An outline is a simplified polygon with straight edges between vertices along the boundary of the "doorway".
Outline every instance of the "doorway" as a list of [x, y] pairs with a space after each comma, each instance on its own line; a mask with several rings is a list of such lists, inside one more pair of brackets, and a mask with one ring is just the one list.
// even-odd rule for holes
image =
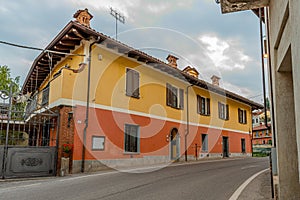
[[177, 160], [179, 157], [179, 151], [180, 153], [179, 146], [180, 142], [179, 141], [179, 135], [178, 130], [177, 128], [173, 128], [171, 131], [170, 136], [170, 156], [171, 160]]
[[224, 157], [229, 157], [229, 144], [228, 137], [224, 137], [223, 135], [223, 157], [226, 158]]

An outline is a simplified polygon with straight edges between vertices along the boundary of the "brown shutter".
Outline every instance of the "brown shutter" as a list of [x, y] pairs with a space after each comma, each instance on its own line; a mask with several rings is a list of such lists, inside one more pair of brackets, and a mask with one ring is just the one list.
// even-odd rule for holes
[[198, 94], [197, 97], [197, 113], [201, 114], [199, 113], [201, 113], [200, 108], [201, 110], [201, 98]]
[[171, 106], [171, 102], [172, 96], [171, 95], [172, 91], [171, 90], [171, 85], [167, 83], [166, 86], [166, 104], [169, 106]]
[[241, 123], [242, 123], [241, 118], [241, 110], [242, 109], [238, 108], [238, 122]]
[[245, 109], [244, 113], [245, 119], [244, 123], [247, 124], [247, 113]]
[[184, 108], [184, 90], [183, 89], [179, 89], [179, 108], [182, 109]]
[[206, 107], [207, 111], [207, 115], [210, 115], [210, 98], [207, 98], [207, 109]]
[[229, 106], [230, 105], [226, 104], [226, 120], [229, 120]]

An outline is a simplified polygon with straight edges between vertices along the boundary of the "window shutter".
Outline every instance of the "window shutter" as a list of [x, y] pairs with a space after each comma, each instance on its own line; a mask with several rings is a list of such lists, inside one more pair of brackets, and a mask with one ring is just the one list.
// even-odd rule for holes
[[167, 83], [166, 86], [166, 102], [168, 106], [171, 106], [171, 97], [172, 99], [171, 95], [171, 91], [172, 93], [171, 89], [171, 85]]
[[135, 71], [133, 71], [133, 96], [135, 97], [139, 97], [139, 73]]
[[238, 119], [239, 123], [242, 123], [241, 118], [241, 110], [242, 109], [238, 108]]
[[210, 98], [207, 98], [207, 115], [210, 115]]
[[226, 120], [229, 120], [229, 106], [230, 105], [226, 104]]
[[129, 150], [130, 144], [129, 146], [130, 140], [129, 129], [128, 125], [125, 125], [125, 143], [124, 148], [125, 152], [128, 152]]
[[182, 109], [184, 108], [184, 90], [183, 89], [179, 89], [179, 108]]
[[244, 114], [244, 118], [245, 116], [244, 120], [245, 118], [244, 123], [247, 124], [247, 113], [245, 109]]
[[201, 114], [200, 113], [201, 103], [201, 98], [198, 94], [197, 97], [197, 113]]
[[133, 87], [132, 86], [132, 76], [131, 69], [127, 69], [126, 72], [126, 95], [131, 96], [132, 94]]
[[219, 118], [223, 118], [221, 116], [221, 104], [222, 103], [218, 102], [218, 114]]

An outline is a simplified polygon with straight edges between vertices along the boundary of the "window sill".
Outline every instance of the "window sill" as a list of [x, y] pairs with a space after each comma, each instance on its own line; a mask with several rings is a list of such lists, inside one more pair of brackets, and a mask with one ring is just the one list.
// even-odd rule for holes
[[140, 99], [140, 95], [137, 96], [129, 94], [126, 93], [126, 96], [128, 97], [137, 98], [135, 99]]
[[169, 105], [167, 105], [167, 106], [177, 110], [183, 110], [183, 108], [176, 107]]
[[139, 155], [141, 153], [139, 152], [123, 152], [123, 155]]
[[229, 121], [229, 119], [218, 118], [225, 121]]
[[209, 114], [205, 114], [197, 113], [202, 116], [209, 117], [211, 115]]

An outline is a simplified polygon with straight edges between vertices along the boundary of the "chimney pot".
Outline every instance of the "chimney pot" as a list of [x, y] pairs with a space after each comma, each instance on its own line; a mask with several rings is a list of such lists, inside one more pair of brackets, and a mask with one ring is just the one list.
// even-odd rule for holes
[[214, 74], [211, 78], [212, 82], [213, 85], [218, 86], [219, 86], [219, 81], [221, 78], [215, 75]]
[[81, 24], [90, 28], [90, 20], [94, 17], [89, 13], [87, 8], [83, 9], [85, 10], [79, 10], [72, 16], [76, 19], [75, 21], [80, 23]]
[[177, 62], [178, 58], [174, 56], [169, 54], [167, 58], [166, 59], [168, 62], [168, 64], [175, 68], [177, 68]]
[[199, 74], [199, 72], [194, 68], [190, 66], [187, 66], [186, 68], [182, 70], [184, 72], [196, 78], [198, 78]]

